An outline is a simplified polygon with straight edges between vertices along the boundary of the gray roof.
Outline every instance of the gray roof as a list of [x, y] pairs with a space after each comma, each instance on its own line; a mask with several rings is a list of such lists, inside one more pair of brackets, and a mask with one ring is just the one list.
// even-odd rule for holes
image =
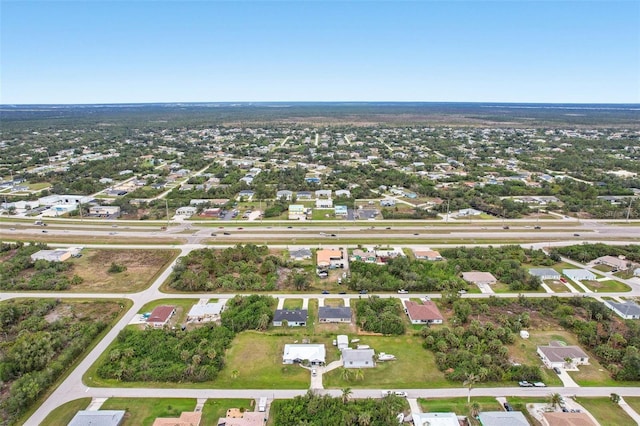
[[308, 248], [300, 248], [298, 249], [291, 249], [289, 253], [290, 253], [290, 257], [294, 258], [298, 258], [311, 257], [312, 253], [310, 249]]
[[620, 312], [624, 315], [628, 315], [635, 316], [640, 315], [640, 306], [632, 302], [619, 303], [612, 301], [607, 302], [616, 308]]
[[529, 274], [535, 276], [539, 277], [550, 276], [560, 276], [560, 273], [553, 269], [549, 268], [533, 268], [529, 270]]
[[125, 410], [101, 410], [97, 411], [81, 410], [83, 411], [78, 411], [71, 421], [67, 426], [117, 426], [121, 424], [125, 414]]
[[351, 307], [331, 307], [323, 306], [319, 308], [319, 319], [326, 318], [351, 318]]
[[345, 364], [348, 362], [357, 362], [372, 361], [376, 352], [372, 349], [355, 349], [347, 348], [342, 350], [342, 357]]
[[487, 412], [483, 412], [479, 413], [479, 417], [480, 421], [483, 426], [528, 426], [529, 424], [522, 412], [518, 411], [504, 412], [506, 411], [491, 411]]
[[275, 310], [274, 321], [277, 322], [283, 321], [285, 320], [289, 322], [306, 322], [308, 317], [308, 310]]
[[563, 362], [567, 358], [588, 358], [589, 357], [580, 347], [576, 346], [562, 346], [558, 341], [553, 341], [547, 346], [538, 346], [538, 348], [546, 357], [550, 362]]

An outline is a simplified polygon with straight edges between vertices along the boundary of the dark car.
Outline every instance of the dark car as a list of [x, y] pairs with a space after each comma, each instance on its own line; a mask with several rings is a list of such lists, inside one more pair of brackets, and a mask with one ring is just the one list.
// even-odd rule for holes
[[561, 372], [559, 368], [557, 367], [553, 367], [553, 371], [557, 374], [561, 374]]
[[366, 290], [360, 290], [360, 292], [358, 293], [362, 294], [366, 294], [369, 292]]
[[334, 234], [330, 234], [331, 237], [335, 237], [338, 235]]
[[538, 230], [541, 229], [541, 226], [534, 226], [534, 229]]
[[572, 234], [577, 237], [581, 235], [577, 233], [576, 233]]
[[346, 294], [346, 292], [344, 291], [341, 292], [338, 293], [342, 295]]
[[503, 229], [507, 230], [511, 228], [508, 226], [503, 226]]
[[323, 294], [329, 294], [331, 293], [327, 290], [323, 290], [322, 293]]
[[228, 232], [223, 232], [223, 235], [232, 235]]
[[507, 402], [506, 401], [503, 405], [506, 411], [513, 411], [513, 407]]

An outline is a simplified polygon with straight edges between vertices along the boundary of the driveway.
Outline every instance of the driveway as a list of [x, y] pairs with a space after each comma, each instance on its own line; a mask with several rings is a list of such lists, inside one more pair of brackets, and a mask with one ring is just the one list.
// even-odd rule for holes
[[557, 375], [561, 380], [563, 383], [564, 387], [579, 387], [579, 386], [564, 369], [560, 369], [561, 374]]

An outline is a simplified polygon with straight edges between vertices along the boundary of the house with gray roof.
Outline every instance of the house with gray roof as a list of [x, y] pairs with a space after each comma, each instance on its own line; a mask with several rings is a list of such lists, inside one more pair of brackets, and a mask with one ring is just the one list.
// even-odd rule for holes
[[71, 421], [67, 426], [85, 426], [89, 425], [94, 426], [118, 426], [122, 424], [124, 418], [125, 412], [124, 410], [98, 410], [96, 411], [82, 410], [77, 412]]
[[613, 311], [619, 316], [624, 319], [640, 319], [640, 306], [633, 302], [628, 301], [623, 303], [615, 302], [616, 301], [605, 300], [603, 304]]
[[560, 273], [551, 268], [533, 268], [528, 271], [530, 275], [540, 278], [542, 280], [558, 280], [562, 277]]
[[375, 353], [374, 349], [359, 349], [346, 348], [342, 350], [343, 368], [371, 368], [375, 367], [375, 363], [374, 359]]
[[563, 274], [569, 278], [574, 281], [582, 281], [586, 280], [591, 281], [596, 279], [595, 274], [585, 269], [563, 269]]
[[352, 316], [352, 312], [350, 307], [340, 307], [320, 306], [318, 314], [318, 319], [320, 323], [350, 323]]
[[282, 326], [286, 320], [288, 326], [294, 327], [301, 326], [306, 326], [308, 317], [308, 310], [288, 310], [280, 309], [275, 311], [273, 322], [273, 326]]
[[537, 352], [546, 366], [549, 368], [555, 368], [553, 367], [577, 370], [576, 365], [589, 364], [589, 357], [579, 346], [566, 346], [563, 342], [555, 341], [551, 341], [548, 346], [538, 346]]
[[297, 249], [290, 249], [289, 254], [291, 259], [296, 260], [302, 260], [311, 259], [312, 255], [311, 249], [307, 248], [299, 248]]
[[519, 411], [489, 411], [485, 412], [479, 412], [478, 418], [482, 426], [529, 426], [529, 423], [523, 413]]

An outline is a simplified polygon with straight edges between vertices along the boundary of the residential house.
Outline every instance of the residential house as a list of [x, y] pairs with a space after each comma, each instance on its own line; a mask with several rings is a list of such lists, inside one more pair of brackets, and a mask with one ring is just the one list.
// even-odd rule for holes
[[147, 324], [156, 328], [161, 328], [168, 324], [170, 318], [174, 315], [176, 311], [174, 306], [161, 305], [156, 307], [151, 313], [149, 317], [145, 320]]
[[498, 280], [489, 272], [470, 271], [472, 272], [463, 272], [462, 274], [464, 280], [470, 283], [478, 285], [488, 285], [495, 284]]
[[601, 264], [606, 265], [618, 270], [623, 271], [628, 270], [631, 266], [633, 264], [624, 258], [622, 258], [611, 256], [604, 256], [596, 259], [591, 263], [596, 264]]
[[324, 365], [326, 358], [326, 350], [324, 344], [285, 344], [283, 355], [283, 364], [288, 364], [301, 363], [306, 360], [312, 365]]
[[280, 190], [276, 192], [276, 199], [278, 200], [282, 200], [291, 201], [293, 196], [293, 192], [289, 190]]
[[522, 412], [518, 411], [486, 411], [479, 413], [478, 418], [482, 426], [528, 426], [530, 424]]
[[596, 426], [596, 424], [587, 413], [581, 412], [577, 413], [567, 412], [558, 412], [542, 412], [542, 426]]
[[595, 280], [596, 278], [595, 274], [587, 270], [583, 269], [563, 269], [563, 274], [569, 278], [574, 281]]
[[273, 326], [279, 327], [284, 325], [284, 323], [291, 327], [306, 326], [308, 318], [308, 310], [289, 310], [279, 309], [275, 311], [273, 322]]
[[321, 323], [350, 323], [352, 318], [352, 312], [350, 307], [338, 307], [320, 306], [318, 314], [318, 321]]
[[372, 349], [358, 349], [346, 348], [342, 350], [342, 359], [344, 368], [371, 368], [375, 367], [375, 359], [374, 361], [375, 351]]
[[482, 212], [478, 210], [471, 208], [467, 208], [469, 209], [463, 209], [459, 210], [456, 214], [458, 217], [462, 217], [475, 216], [481, 215]]
[[304, 205], [295, 204], [291, 204], [288, 208], [288, 216], [289, 220], [305, 220], [306, 218], [306, 209]]
[[293, 248], [289, 250], [289, 254], [291, 259], [300, 261], [303, 260], [311, 259], [312, 255], [311, 249], [307, 248], [303, 248], [293, 249]]
[[604, 304], [622, 318], [625, 319], [640, 319], [640, 306], [633, 302], [629, 301], [622, 303], [614, 302], [616, 301], [605, 300]]
[[344, 267], [343, 250], [327, 249], [321, 249], [316, 251], [317, 263], [318, 268], [326, 269], [327, 268], [340, 268]]
[[350, 198], [351, 196], [351, 192], [348, 190], [340, 189], [342, 190], [336, 190], [335, 192], [335, 196], [338, 197]]
[[437, 251], [426, 249], [423, 250], [419, 249], [414, 249], [413, 252], [415, 259], [420, 260], [438, 261], [443, 259], [440, 253]]
[[298, 191], [296, 195], [296, 197], [298, 200], [307, 199], [311, 199], [312, 197], [312, 193], [309, 191]]
[[315, 202], [315, 207], [319, 209], [328, 209], [333, 208], [333, 200], [331, 199], [323, 199], [317, 198]]
[[187, 316], [187, 321], [213, 321], [219, 319], [222, 312], [225, 306], [225, 302], [212, 302], [204, 304], [199, 303], [191, 307], [191, 308]]
[[183, 206], [185, 207], [181, 207], [176, 210], [176, 215], [181, 216], [191, 217], [192, 216], [197, 212], [197, 207], [189, 206]]
[[68, 424], [68, 426], [85, 426], [89, 425], [110, 426], [120, 426], [123, 422], [126, 411], [124, 410], [80, 410], [76, 414]]
[[369, 250], [365, 251], [361, 249], [354, 249], [350, 258], [351, 261], [363, 261], [367, 263], [376, 263], [378, 258], [375, 251], [371, 251]]
[[384, 200], [380, 200], [380, 206], [383, 207], [391, 207], [395, 206], [396, 202], [395, 200], [391, 199], [382, 199]]
[[242, 411], [238, 409], [228, 409], [225, 418], [219, 418], [217, 425], [220, 426], [263, 426], [266, 421], [265, 414], [260, 412], [250, 411]]
[[412, 417], [414, 426], [460, 426], [460, 423], [456, 414], [451, 412], [447, 413], [441, 412], [431, 412], [427, 413], [412, 413]]
[[179, 418], [156, 418], [152, 426], [199, 426], [201, 422], [202, 412], [198, 411], [199, 412], [182, 412]]
[[[551, 341], [548, 346], [538, 346], [537, 352], [546, 366], [550, 368], [558, 367], [557, 368], [575, 369], [577, 365], [584, 365], [589, 364], [589, 357], [579, 346], [566, 346], [563, 342]], [[570, 362], [566, 361], [570, 359]]]
[[251, 190], [241, 190], [238, 195], [237, 199], [238, 201], [243, 200], [248, 201], [252, 201], [252, 200], [254, 196], [255, 192]]
[[542, 280], [560, 280], [561, 276], [560, 273], [551, 268], [532, 268], [528, 271], [530, 275], [540, 278]]
[[315, 193], [315, 197], [318, 198], [324, 198], [331, 199], [332, 194], [332, 190], [316, 190]]
[[41, 250], [37, 252], [32, 254], [30, 257], [33, 262], [35, 262], [38, 260], [44, 260], [52, 262], [63, 262], [71, 257], [71, 252], [68, 250], [61, 250]]
[[335, 206], [334, 211], [335, 216], [338, 217], [346, 217], [348, 214], [348, 210], [347, 206], [343, 205], [338, 205], [340, 206]]
[[404, 303], [406, 312], [410, 319], [412, 324], [443, 324], [443, 317], [435, 303], [431, 301], [423, 301], [419, 303], [405, 299]]
[[305, 177], [305, 182], [310, 183], [319, 184], [321, 181], [319, 177]]

